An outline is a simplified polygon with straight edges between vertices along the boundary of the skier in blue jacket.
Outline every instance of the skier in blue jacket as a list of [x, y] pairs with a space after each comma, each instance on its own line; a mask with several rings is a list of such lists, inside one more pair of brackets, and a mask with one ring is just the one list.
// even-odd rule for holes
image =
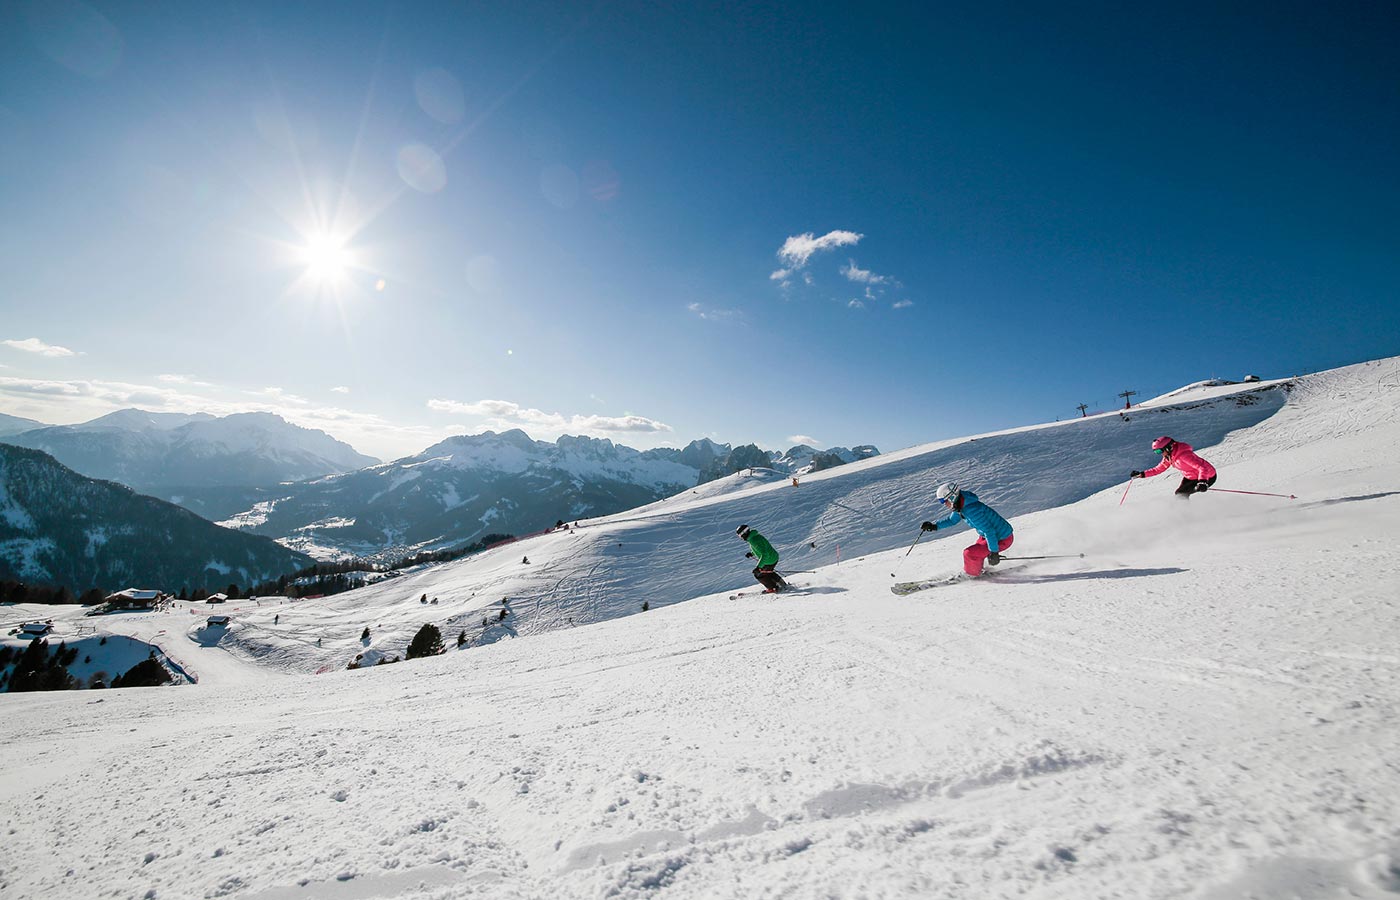
[[1000, 552], [1010, 547], [1013, 542], [1013, 529], [1005, 519], [981, 501], [970, 491], [961, 490], [956, 482], [947, 482], [937, 487], [936, 498], [949, 512], [948, 521], [939, 523], [928, 521], [922, 522], [921, 529], [926, 532], [937, 531], [940, 527], [948, 527], [963, 519], [979, 534], [978, 541], [964, 550], [964, 570], [969, 577], [977, 577], [982, 574], [984, 562], [994, 566], [1000, 563]]

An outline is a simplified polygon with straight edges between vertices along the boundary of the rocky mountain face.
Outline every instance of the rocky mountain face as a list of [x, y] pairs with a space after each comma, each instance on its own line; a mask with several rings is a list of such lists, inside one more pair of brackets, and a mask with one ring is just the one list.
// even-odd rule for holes
[[0, 578], [70, 586], [76, 593], [95, 586], [110, 590], [133, 586], [174, 591], [182, 587], [220, 589], [232, 583], [245, 586], [308, 566], [312, 560], [267, 538], [237, 532], [216, 525], [170, 503], [138, 494], [126, 486], [84, 477], [41, 451], [0, 444]]
[[322, 559], [351, 553], [370, 557], [460, 545], [488, 533], [527, 534], [554, 524], [618, 512], [665, 498], [702, 482], [702, 473], [748, 460], [751, 465], [773, 467], [783, 455], [700, 440], [681, 449], [663, 448], [641, 452], [605, 439], [565, 436], [555, 442], [535, 441], [521, 430], [449, 438], [416, 455], [347, 474], [257, 491], [241, 512], [221, 523], [268, 536]]
[[820, 451], [808, 445], [800, 444], [788, 449], [784, 454], [774, 453], [773, 467], [792, 475], [802, 475], [831, 468], [844, 464], [874, 457], [880, 455], [878, 449], [871, 445], [860, 445], [854, 448], [834, 447]]
[[861, 445], [853, 449], [834, 447], [822, 452], [806, 444], [797, 445], [786, 451], [765, 451], [753, 444], [730, 449], [725, 445], [714, 445], [729, 450], [726, 454], [716, 457], [701, 469], [700, 483], [708, 482], [750, 468], [769, 468], [786, 475], [799, 476], [879, 455], [878, 449], [871, 445]]
[[175, 497], [190, 489], [267, 486], [355, 470], [379, 462], [321, 431], [302, 428], [269, 413], [242, 413], [219, 418], [205, 414], [183, 415], [129, 409], [119, 411], [79, 425], [42, 427], [3, 437], [6, 443], [45, 451], [63, 464], [89, 477], [118, 481], [144, 493]]

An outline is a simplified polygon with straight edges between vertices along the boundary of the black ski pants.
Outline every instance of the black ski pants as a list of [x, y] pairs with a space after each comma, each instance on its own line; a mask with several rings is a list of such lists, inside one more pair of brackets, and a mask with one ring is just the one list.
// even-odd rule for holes
[[1196, 493], [1200, 484], [1204, 484], [1208, 487], [1213, 486], [1216, 481], [1218, 476], [1213, 476], [1205, 480], [1200, 480], [1188, 478], [1184, 478], [1175, 493], [1177, 495], [1189, 498], [1191, 494]]
[[753, 575], [767, 590], [780, 591], [787, 586], [785, 582], [775, 570], [775, 566], [758, 566], [753, 569]]

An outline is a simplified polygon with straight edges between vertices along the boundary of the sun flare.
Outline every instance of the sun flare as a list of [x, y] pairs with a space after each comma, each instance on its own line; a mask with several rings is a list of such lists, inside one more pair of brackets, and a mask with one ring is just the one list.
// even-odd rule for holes
[[342, 279], [353, 264], [353, 259], [342, 240], [330, 235], [315, 235], [309, 237], [301, 252], [302, 259], [307, 268], [307, 274], [314, 282], [321, 283], [334, 282]]

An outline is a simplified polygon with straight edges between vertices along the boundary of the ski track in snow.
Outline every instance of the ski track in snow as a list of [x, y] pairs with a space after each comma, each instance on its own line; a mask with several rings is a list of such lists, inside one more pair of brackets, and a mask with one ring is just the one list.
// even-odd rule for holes
[[[100, 626], [152, 640], [201, 674], [198, 686], [0, 696], [5, 722], [0, 768], [0, 895], [17, 898], [590, 898], [907, 897], [1382, 898], [1400, 895], [1400, 651], [1396, 650], [1400, 522], [1400, 384], [1393, 359], [1301, 379], [1240, 408], [1219, 388], [1211, 404], [929, 445], [784, 483], [672, 500], [319, 601], [229, 603], [235, 622], [222, 632], [200, 626], [212, 607], [101, 620]], [[1016, 563], [990, 578], [896, 598], [890, 583], [958, 569], [965, 527], [906, 550], [937, 481], [951, 473], [1012, 518], [1018, 554], [1085, 552], [1082, 558]], [[1136, 485], [1121, 507], [1122, 484], [1102, 472], [1144, 467], [1146, 441], [1163, 432], [1191, 441], [1222, 471], [1219, 487], [1297, 492], [1299, 500], [1214, 494], [1178, 501], [1170, 474]], [[742, 520], [807, 553], [789, 553], [802, 594], [727, 598], [735, 588], [754, 589], [733, 525]], [[436, 659], [344, 672], [344, 662], [359, 651], [400, 652], [423, 620], [470, 632], [468, 647]], [[826, 557], [838, 539], [847, 549], [838, 568]]]

